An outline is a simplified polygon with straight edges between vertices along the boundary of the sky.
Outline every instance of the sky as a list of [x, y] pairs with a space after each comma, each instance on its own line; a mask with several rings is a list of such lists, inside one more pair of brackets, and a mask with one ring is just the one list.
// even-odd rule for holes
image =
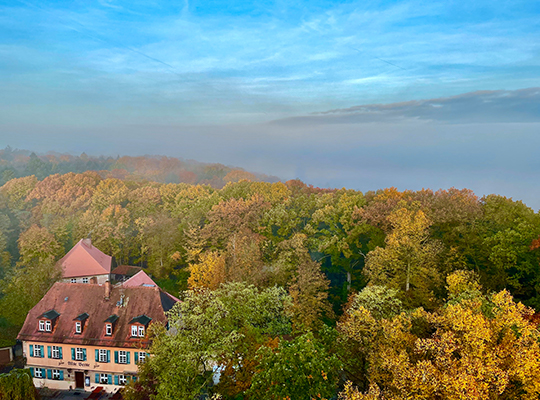
[[220, 1], [86, 0], [82, 1], [0, 0], [0, 145], [43, 152], [52, 151], [98, 155], [132, 155], [155, 154], [227, 164], [288, 179], [299, 178], [315, 186], [352, 188], [364, 191], [393, 186], [403, 189], [466, 187], [480, 195], [495, 193], [521, 200], [536, 210], [540, 208], [540, 55], [540, 2], [536, 0], [416, 1]]

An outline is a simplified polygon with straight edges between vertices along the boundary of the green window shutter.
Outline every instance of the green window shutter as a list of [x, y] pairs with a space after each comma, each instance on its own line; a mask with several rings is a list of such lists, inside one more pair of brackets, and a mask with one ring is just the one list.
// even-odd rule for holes
[[59, 372], [59, 380], [64, 380], [64, 372], [65, 371], [61, 370]]
[[75, 360], [75, 348], [71, 348], [72, 361], [73, 360]]
[[130, 352], [128, 352], [130, 351], [126, 352], [127, 356], [127, 358], [126, 356], [127, 362], [125, 363], [130, 364]]
[[32, 367], [28, 368], [30, 369], [31, 375], [33, 378], [35, 376], [34, 372], [34, 368]]
[[114, 378], [114, 383], [115, 385], [119, 385], [119, 379], [117, 375], [115, 375]]
[[47, 379], [52, 379], [52, 370], [48, 369], [46, 371], [47, 375]]
[[46, 374], [46, 370], [43, 368], [41, 369], [42, 375], [42, 377], [45, 378]]
[[87, 354], [86, 349], [83, 349], [83, 361], [86, 361], [87, 359]]
[[48, 358], [52, 358], [52, 355], [51, 346], [47, 346], [47, 348]]
[[110, 360], [110, 350], [107, 350], [107, 361], [109, 364]]
[[95, 383], [100, 383], [100, 381], [99, 376], [100, 376], [97, 372], [95, 375]]
[[137, 380], [137, 376], [133, 376], [133, 381], [136, 382]]
[[33, 345], [29, 345], [30, 351], [30, 356], [33, 357], [34, 357], [34, 347]]
[[95, 351], [95, 361], [98, 362], [99, 360], [99, 351], [97, 348]]
[[63, 359], [62, 351], [62, 347], [59, 347], [59, 358], [62, 359]]
[[118, 363], [118, 351], [114, 351], [114, 355], [115, 363], [119, 364]]
[[108, 384], [112, 384], [112, 375], [110, 374], [108, 374]]
[[137, 351], [135, 351], [134, 356], [135, 360], [135, 364], [136, 364], [139, 362], [138, 355], [139, 357], [139, 352]]

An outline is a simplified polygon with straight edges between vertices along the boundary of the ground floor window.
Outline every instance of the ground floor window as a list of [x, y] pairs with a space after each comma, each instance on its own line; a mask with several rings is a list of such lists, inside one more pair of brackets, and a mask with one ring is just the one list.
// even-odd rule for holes
[[126, 385], [127, 383], [127, 376], [123, 375], [118, 375], [118, 381], [119, 385]]
[[100, 374], [99, 375], [99, 383], [104, 384], [108, 384], [108, 374], [104, 374], [102, 373]]
[[55, 380], [60, 380], [61, 376], [61, 371], [56, 369], [53, 369], [52, 372], [52, 379]]
[[44, 377], [42, 371], [42, 369], [40, 368], [35, 368], [34, 373], [34, 377], [37, 378], [42, 378]]

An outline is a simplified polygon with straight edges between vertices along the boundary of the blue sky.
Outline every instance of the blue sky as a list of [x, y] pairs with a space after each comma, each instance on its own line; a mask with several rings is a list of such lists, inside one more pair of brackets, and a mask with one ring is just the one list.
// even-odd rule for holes
[[0, 144], [40, 151], [50, 150], [99, 154], [161, 154], [236, 165], [288, 179], [298, 177], [316, 185], [352, 187], [363, 191], [392, 185], [402, 189], [468, 187], [481, 194], [494, 192], [525, 200], [531, 207], [540, 208], [540, 189], [532, 172], [540, 166], [534, 150], [540, 143], [540, 81], [540, 1], [316, 1], [302, 2], [280, 1], [241, 2], [227, 1], [63, 1], [21, 0], [0, 2]]

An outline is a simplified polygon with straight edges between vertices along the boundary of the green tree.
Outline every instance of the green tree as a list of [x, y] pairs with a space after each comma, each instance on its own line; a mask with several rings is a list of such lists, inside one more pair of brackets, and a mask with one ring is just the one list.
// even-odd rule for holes
[[[212, 379], [212, 372], [215, 366], [224, 366], [231, 362], [248, 359], [245, 353], [246, 338], [253, 340], [263, 340], [268, 336], [272, 336], [290, 333], [290, 323], [285, 314], [285, 309], [290, 301], [284, 290], [276, 287], [261, 290], [243, 283], [229, 283], [214, 291], [202, 290], [187, 291], [182, 302], [177, 303], [168, 314], [170, 328], [168, 332], [161, 326], [153, 326], [154, 337], [151, 349], [152, 357], [141, 366], [142, 374], [139, 382], [128, 387], [124, 396], [129, 400], [137, 399], [138, 393], [154, 391], [156, 400], [169, 399], [191, 399], [206, 391]], [[239, 368], [244, 367], [241, 361]]]
[[341, 366], [341, 363], [335, 354], [330, 354], [322, 343], [314, 337], [313, 333], [309, 332], [290, 341], [281, 341], [276, 349], [264, 346], [258, 350], [257, 357], [259, 364], [252, 380], [252, 387], [246, 392], [251, 398], [265, 400], [298, 399], [298, 400], [329, 399], [336, 394]]

